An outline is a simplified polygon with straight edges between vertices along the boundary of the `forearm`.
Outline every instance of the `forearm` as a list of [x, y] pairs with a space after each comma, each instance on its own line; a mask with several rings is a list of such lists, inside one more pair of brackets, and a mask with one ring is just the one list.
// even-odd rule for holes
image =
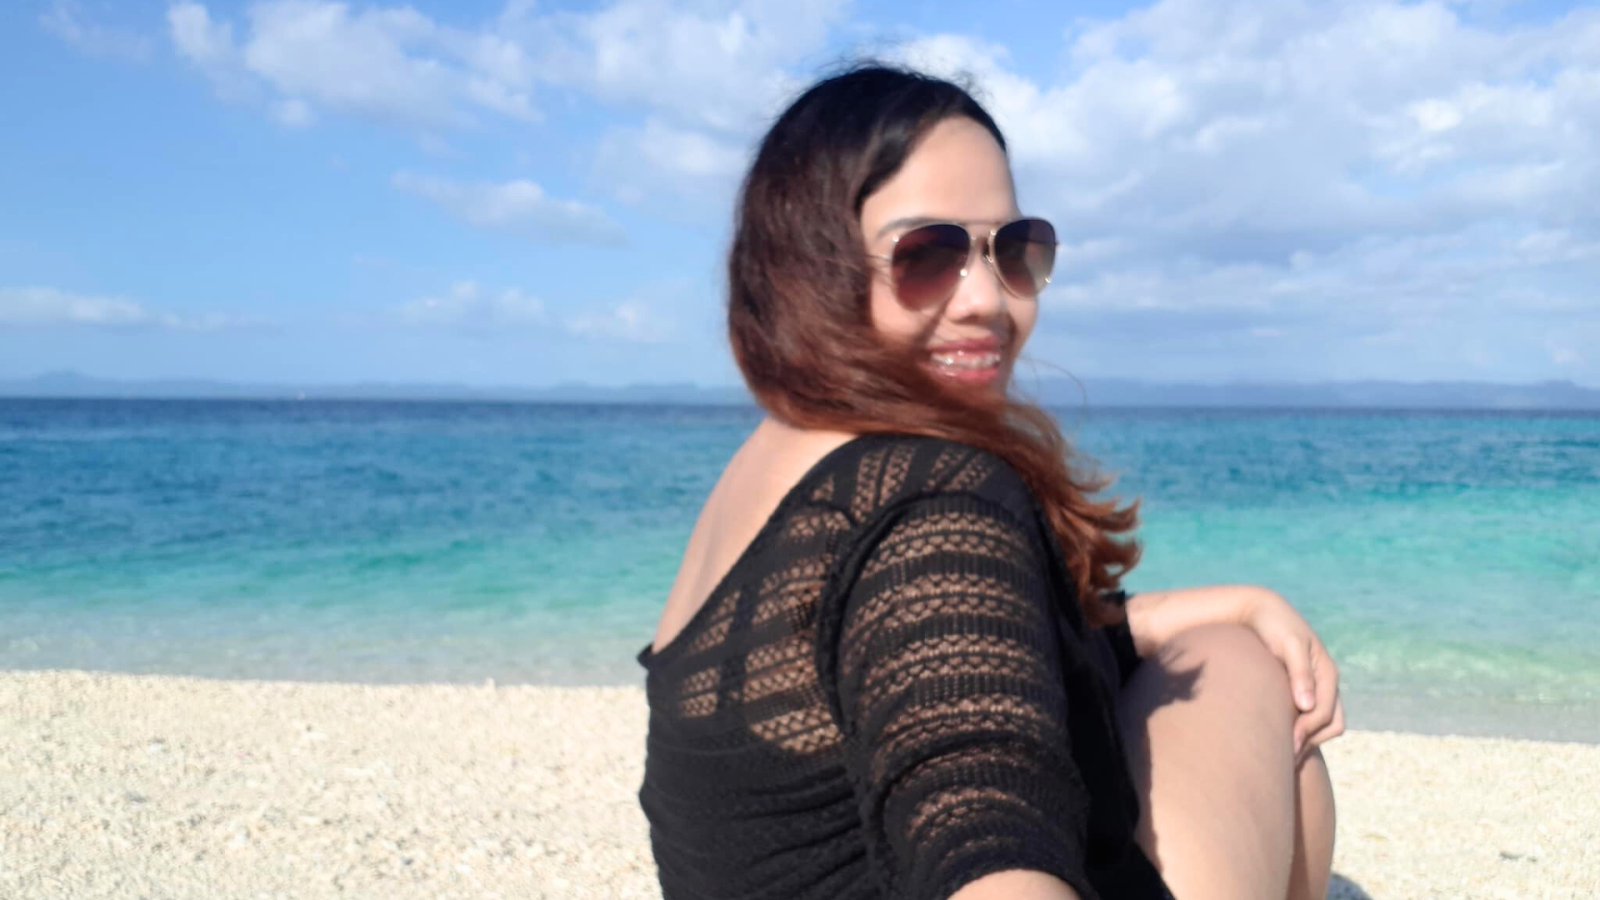
[[1253, 605], [1264, 597], [1275, 596], [1269, 589], [1253, 585], [1216, 585], [1210, 586], [1141, 592], [1130, 596], [1126, 606], [1129, 628], [1138, 654], [1142, 657], [1150, 656], [1175, 635], [1190, 628], [1208, 624], [1245, 622]]
[[1036, 871], [1024, 870], [1008, 870], [987, 875], [970, 882], [951, 896], [950, 900], [1080, 900], [1080, 895], [1067, 884], [1055, 876]]

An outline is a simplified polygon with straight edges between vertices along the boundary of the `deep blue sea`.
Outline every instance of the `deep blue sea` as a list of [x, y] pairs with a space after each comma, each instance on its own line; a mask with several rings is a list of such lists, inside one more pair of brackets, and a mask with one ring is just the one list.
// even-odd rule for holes
[[[756, 409], [384, 402], [0, 400], [0, 669], [70, 668], [299, 680], [639, 683], [634, 655], [648, 640], [698, 508], [728, 457], [759, 419]], [[1237, 581], [1267, 584], [1293, 600], [1321, 632], [1343, 669], [1347, 707], [1353, 727], [1600, 740], [1600, 418], [1597, 414], [1083, 409], [1057, 412], [1078, 447], [1121, 478], [1113, 492], [1143, 498], [1144, 563], [1127, 579], [1131, 590]]]

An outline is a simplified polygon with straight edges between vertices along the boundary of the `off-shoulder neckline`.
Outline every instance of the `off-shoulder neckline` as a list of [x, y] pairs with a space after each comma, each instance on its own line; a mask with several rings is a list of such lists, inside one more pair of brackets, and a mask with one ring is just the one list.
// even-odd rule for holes
[[687, 637], [699, 628], [714, 606], [713, 600], [722, 594], [735, 577], [746, 567], [768, 540], [791, 506], [803, 496], [805, 488], [824, 473], [848, 449], [876, 440], [894, 437], [914, 437], [906, 434], [876, 432], [868, 432], [849, 438], [824, 454], [791, 486], [753, 537], [702, 601], [698, 609], [670, 640], [659, 649], [654, 648], [654, 641], [647, 643], [635, 659], [648, 670], [665, 659], [676, 656], [691, 638]]

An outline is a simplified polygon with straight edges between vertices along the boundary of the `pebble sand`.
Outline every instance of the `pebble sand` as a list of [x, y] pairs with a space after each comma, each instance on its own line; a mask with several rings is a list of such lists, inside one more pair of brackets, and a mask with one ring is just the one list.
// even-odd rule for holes
[[[16, 900], [103, 898], [250, 900], [324, 898], [659, 898], [636, 791], [642, 775], [646, 709], [638, 688], [335, 684], [235, 681], [64, 671], [0, 671], [0, 897]], [[1332, 898], [1347, 900], [1600, 898], [1600, 746], [1356, 731], [1324, 747], [1336, 784], [1340, 821]]]

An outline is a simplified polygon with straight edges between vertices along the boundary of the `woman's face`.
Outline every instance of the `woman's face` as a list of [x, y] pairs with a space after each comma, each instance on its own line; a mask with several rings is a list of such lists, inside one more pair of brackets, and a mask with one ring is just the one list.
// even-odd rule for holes
[[954, 222], [965, 226], [974, 237], [974, 249], [965, 274], [948, 300], [917, 310], [897, 301], [887, 260], [873, 259], [877, 274], [872, 280], [870, 310], [873, 325], [886, 340], [920, 347], [928, 370], [963, 385], [1004, 392], [1018, 353], [1033, 329], [1037, 315], [1037, 297], [1016, 297], [1001, 285], [991, 267], [980, 257], [978, 243], [992, 230], [1019, 217], [1008, 160], [993, 136], [977, 122], [963, 116], [942, 120], [925, 134], [898, 172], [865, 200], [860, 220], [869, 255], [891, 256], [896, 236], [930, 221]]

